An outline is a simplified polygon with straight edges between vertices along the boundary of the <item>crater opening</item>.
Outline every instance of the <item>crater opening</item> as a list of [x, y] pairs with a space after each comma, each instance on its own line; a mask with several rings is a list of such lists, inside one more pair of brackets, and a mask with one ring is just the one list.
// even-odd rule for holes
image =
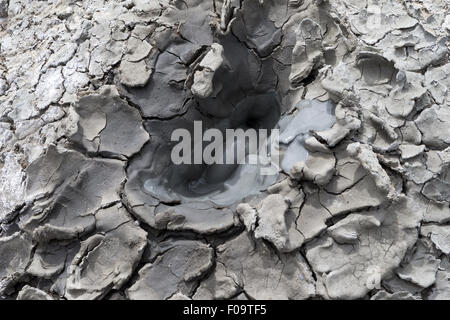
[[[209, 201], [218, 206], [227, 206], [240, 201], [244, 197], [258, 193], [277, 181], [278, 173], [271, 175], [262, 175], [260, 171], [264, 166], [260, 164], [249, 164], [248, 157], [259, 157], [249, 147], [248, 140], [239, 141], [236, 136], [233, 144], [227, 144], [223, 141], [224, 163], [206, 164], [203, 158], [201, 163], [193, 162], [194, 154], [199, 142], [195, 134], [194, 123], [201, 120], [202, 134], [207, 130], [213, 128], [219, 130], [225, 139], [227, 129], [241, 129], [245, 132], [249, 129], [266, 130], [269, 139], [272, 131], [277, 126], [282, 110], [282, 104], [277, 87], [277, 77], [274, 71], [272, 58], [260, 58], [256, 52], [249, 49], [232, 34], [219, 36], [208, 52], [203, 52], [189, 68], [191, 76], [187, 75], [184, 89], [179, 91], [179, 97], [172, 97], [172, 91], [161, 101], [155, 100], [154, 92], [156, 84], [129, 91], [130, 99], [140, 106], [144, 105], [149, 109], [163, 109], [156, 105], [162, 102], [171, 107], [167, 100], [173, 99], [174, 103], [184, 95], [183, 114], [174, 114], [167, 119], [152, 119], [146, 121], [145, 126], [151, 137], [151, 141], [132, 162], [128, 169], [130, 178], [137, 175], [144, 192], [164, 203], [176, 203], [198, 201]], [[172, 132], [183, 128], [192, 136], [191, 151], [191, 164], [174, 164], [171, 158], [172, 149], [180, 142], [171, 140]], [[180, 49], [179, 42], [169, 44], [156, 63], [155, 79], [166, 77], [165, 70], [169, 69], [168, 65], [173, 66], [174, 55], [166, 56], [165, 52], [174, 52]], [[247, 161], [243, 164], [238, 164], [237, 158], [233, 165], [225, 163], [226, 154], [233, 151], [236, 156], [236, 147], [244, 142]], [[209, 143], [200, 140], [202, 152]], [[169, 113], [164, 109], [163, 118]], [[170, 90], [174, 90], [173, 84]], [[179, 106], [174, 109], [180, 110]]]
[[[175, 130], [180, 128], [185, 129], [189, 132], [192, 139], [191, 144], [191, 164], [175, 164], [169, 159], [173, 148], [178, 142], [171, 141], [164, 147], [158, 150], [154, 155], [160, 161], [164, 160], [166, 164], [164, 168], [152, 170], [144, 183], [145, 190], [155, 197], [164, 202], [199, 201], [210, 201], [220, 206], [230, 205], [249, 195], [258, 193], [277, 181], [277, 174], [266, 176], [261, 174], [262, 164], [249, 164], [248, 157], [257, 156], [249, 147], [248, 135], [235, 136], [232, 144], [227, 144], [226, 140], [218, 142], [223, 144], [223, 163], [206, 164], [203, 158], [201, 164], [194, 164], [194, 149], [198, 147], [195, 135], [193, 121], [202, 121], [202, 134], [207, 130], [213, 128], [219, 130], [224, 138], [226, 137], [226, 129], [241, 129], [245, 132], [249, 129], [261, 130], [265, 128], [270, 136], [272, 129], [276, 127], [280, 116], [280, 103], [276, 93], [271, 93], [255, 95], [246, 97], [236, 105], [229, 117], [223, 118], [208, 117], [199, 112], [196, 108], [189, 109], [183, 120], [177, 119], [166, 121], [164, 127], [171, 127]], [[245, 145], [245, 155], [247, 159], [244, 164], [239, 164], [237, 157], [237, 148], [240, 143]], [[234, 152], [234, 164], [227, 164], [226, 157], [228, 152]], [[206, 146], [211, 143], [202, 140], [200, 148], [202, 154]], [[152, 131], [156, 127], [149, 124], [148, 130]], [[164, 140], [169, 141], [170, 135], [165, 135]], [[184, 119], [191, 119], [191, 122], [185, 122]], [[170, 130], [164, 133], [171, 134]]]

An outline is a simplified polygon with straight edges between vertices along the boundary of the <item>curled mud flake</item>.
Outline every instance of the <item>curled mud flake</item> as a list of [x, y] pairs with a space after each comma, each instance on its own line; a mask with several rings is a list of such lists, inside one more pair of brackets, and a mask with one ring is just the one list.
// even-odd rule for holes
[[60, 152], [55, 148], [50, 148], [44, 156], [30, 165], [27, 170], [29, 176], [26, 192], [29, 204], [23, 208], [18, 223], [20, 228], [31, 233], [36, 240], [46, 242], [55, 239], [63, 240], [72, 239], [87, 233], [95, 229], [95, 219], [93, 215], [100, 208], [120, 200], [119, 193], [121, 184], [125, 179], [124, 165], [122, 161], [112, 160], [91, 160], [76, 152]]
[[131, 87], [142, 87], [146, 85], [150, 78], [152, 72], [148, 68], [145, 62], [142, 60], [138, 62], [131, 62], [123, 60], [120, 65], [119, 69], [119, 73], [120, 83], [126, 86]]
[[63, 83], [64, 80], [61, 67], [48, 69], [41, 77], [39, 83], [36, 88], [36, 96], [38, 97], [37, 108], [40, 109], [44, 109], [53, 103], [57, 103], [62, 96], [64, 92], [64, 88]]
[[423, 145], [418, 146], [409, 144], [404, 144], [399, 147], [401, 154], [402, 159], [404, 159], [404, 160], [413, 158], [421, 154], [425, 151], [425, 146]]
[[431, 251], [430, 245], [426, 241], [419, 240], [415, 249], [409, 253], [400, 267], [395, 271], [401, 279], [402, 279], [424, 288], [430, 287], [436, 280], [436, 273], [441, 260], [435, 258]]
[[379, 162], [376, 155], [370, 147], [366, 145], [362, 145], [358, 143], [350, 144], [347, 148], [348, 153], [352, 156], [356, 157], [360, 161], [361, 165], [365, 168], [374, 179], [376, 184], [380, 189], [386, 193], [388, 198], [393, 199], [397, 196], [389, 176], [386, 172], [382, 167]]
[[[417, 206], [412, 198], [402, 198], [395, 203], [385, 209], [376, 209], [361, 213], [348, 215], [329, 231], [330, 236], [322, 236], [319, 241], [308, 246], [306, 256], [317, 276], [322, 278], [329, 298], [338, 299], [350, 299], [361, 298], [374, 288], [380, 289], [381, 281], [398, 266], [408, 249], [412, 248], [417, 239], [417, 228], [426, 206]], [[416, 215], [411, 219], [411, 210], [416, 210]]]
[[450, 297], [450, 289], [448, 284], [450, 277], [450, 263], [448, 256], [442, 260], [440, 265], [436, 274], [436, 279], [435, 284], [431, 290], [431, 293], [429, 299], [432, 300], [448, 300]]
[[261, 238], [270, 242], [281, 252], [291, 252], [301, 247], [305, 239], [304, 234], [298, 229], [297, 221], [299, 217], [299, 211], [303, 204], [305, 196], [301, 190], [298, 190], [296, 184], [289, 179], [284, 179], [270, 187], [267, 191], [271, 194], [258, 202], [256, 199], [252, 202], [254, 207], [247, 203], [243, 203], [237, 206], [237, 212], [248, 232], [253, 232], [255, 239]]
[[241, 220], [246, 228], [249, 232], [254, 230], [256, 226], [257, 218], [257, 211], [252, 207], [248, 204], [244, 203], [237, 205], [237, 212]]
[[179, 294], [185, 297], [189, 295], [195, 284], [193, 280], [205, 274], [212, 267], [213, 252], [212, 248], [198, 241], [179, 240], [177, 241], [171, 241], [167, 249], [162, 255], [158, 256], [154, 262], [145, 265], [139, 272], [139, 278], [127, 291], [129, 298], [133, 300], [160, 300], [173, 298], [174, 295]]
[[25, 275], [25, 270], [31, 258], [31, 254], [33, 246], [31, 240], [25, 235], [19, 232], [18, 232], [8, 237], [4, 237], [0, 238], [0, 253], [2, 257], [0, 264], [0, 293], [4, 293], [13, 285]]
[[302, 82], [306, 78], [307, 78], [313, 69], [319, 67], [322, 62], [323, 56], [322, 37], [322, 33], [319, 25], [310, 19], [304, 19], [297, 28], [296, 33], [297, 40], [292, 52], [292, 70], [289, 79], [292, 85], [296, 85]]
[[441, 149], [446, 148], [450, 143], [450, 111], [448, 107], [435, 105], [430, 108], [426, 109], [419, 115], [415, 121], [415, 123], [422, 134], [422, 139], [423, 143], [431, 147]]
[[130, 37], [127, 42], [127, 47], [126, 54], [124, 57], [124, 59], [130, 62], [136, 62], [140, 61], [145, 58], [149, 55], [153, 47], [146, 41], [143, 41], [134, 37]]
[[438, 249], [442, 252], [447, 255], [450, 253], [450, 226], [430, 225], [426, 225], [421, 228], [421, 234], [424, 236], [429, 237], [436, 247]]
[[214, 74], [218, 68], [222, 65], [223, 61], [223, 47], [219, 44], [213, 44], [211, 47], [211, 51], [209, 51], [200, 63], [199, 66], [202, 69], [195, 71], [193, 83], [191, 90], [193, 94], [201, 98], [206, 98], [212, 95], [215, 90], [218, 90], [213, 87], [213, 82]]
[[27, 285], [26, 284], [18, 294], [17, 299], [18, 300], [55, 300], [47, 293], [39, 289], [31, 287]]
[[415, 108], [420, 110], [418, 102], [426, 95], [426, 89], [422, 85], [423, 77], [410, 72], [398, 72], [395, 87], [391, 92], [389, 96], [389, 102], [386, 106], [387, 111], [393, 116], [399, 118], [407, 118]]
[[332, 154], [323, 153], [315, 153], [311, 153], [305, 163], [305, 167], [303, 169], [303, 179], [311, 181], [320, 186], [324, 186], [330, 181], [332, 177], [335, 172], [335, 166], [336, 160]]
[[74, 143], [79, 144], [89, 153], [115, 157], [119, 157], [123, 156], [130, 157], [139, 151], [148, 140], [149, 136], [142, 126], [140, 114], [136, 109], [127, 104], [127, 102], [116, 96], [96, 95], [91, 95], [81, 98], [75, 108], [76, 112], [79, 114], [78, 131], [70, 138]]
[[104, 76], [105, 73], [110, 71], [113, 65], [117, 64], [121, 60], [123, 55], [124, 45], [121, 41], [112, 41], [112, 40], [104, 44], [100, 44], [92, 50], [88, 69], [89, 75], [100, 78]]
[[232, 23], [231, 28], [232, 33], [241, 41], [245, 43], [248, 47], [256, 51], [259, 56], [264, 57], [268, 57], [280, 43], [282, 36], [282, 30], [276, 27], [274, 23], [268, 17], [270, 9], [270, 4], [262, 4], [257, 1], [249, 1], [243, 3], [242, 10], [239, 10], [236, 15], [236, 20]]
[[284, 199], [285, 198], [278, 194], [273, 194], [264, 199], [257, 210], [258, 214], [258, 225], [255, 230], [255, 238], [263, 238], [273, 243], [278, 250], [283, 250], [287, 242], [288, 234], [285, 215], [289, 207], [289, 201]]
[[370, 208], [377, 207], [385, 203], [387, 199], [385, 191], [381, 190], [376, 184], [374, 180], [370, 175], [365, 176], [354, 184], [351, 184], [351, 187], [338, 194], [331, 194], [325, 191], [329, 187], [327, 187], [319, 192], [320, 203], [327, 211], [327, 212], [333, 216], [338, 216], [338, 215]]
[[99, 210], [96, 214], [96, 229], [99, 233], [89, 238], [81, 243], [80, 250], [73, 260], [68, 270], [69, 274], [66, 285], [66, 292], [65, 297], [68, 299], [79, 299], [83, 300], [100, 298], [107, 294], [111, 289], [120, 289], [129, 278], [140, 260], [147, 243], [146, 238], [146, 232], [138, 227], [130, 218], [124, 208], [117, 205], [106, 209]]
[[[234, 239], [225, 243], [218, 248], [216, 269], [201, 283], [193, 299], [226, 299], [232, 297], [241, 287], [251, 299], [307, 299], [315, 294], [315, 289], [311, 272], [302, 256], [298, 253], [273, 255], [269, 246], [259, 240], [254, 242], [248, 234], [243, 233]], [[266, 281], [260, 281], [256, 279], [266, 279]]]
[[43, 243], [38, 245], [32, 260], [27, 269], [27, 273], [40, 278], [46, 279], [50, 279], [54, 276], [60, 274], [64, 270], [65, 264], [68, 254], [68, 249], [62, 245], [58, 245], [55, 241], [51, 243]]
[[449, 93], [450, 87], [450, 80], [448, 76], [447, 76], [450, 71], [450, 67], [449, 63], [439, 67], [433, 68], [429, 68], [425, 74], [425, 86], [429, 91], [432, 95], [437, 104], [441, 104], [450, 103], [450, 97]]

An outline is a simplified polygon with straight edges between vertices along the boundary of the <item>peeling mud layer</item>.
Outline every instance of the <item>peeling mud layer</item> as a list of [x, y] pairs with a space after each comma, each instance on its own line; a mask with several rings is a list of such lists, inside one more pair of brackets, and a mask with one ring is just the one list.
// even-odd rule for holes
[[[449, 59], [450, 5], [447, 0], [149, 0], [93, 0], [69, 1], [0, 0], [0, 299], [382, 299], [450, 299], [450, 66]], [[258, 165], [174, 165], [171, 161], [171, 133], [179, 127], [193, 133], [195, 121], [202, 121], [204, 129], [280, 129], [281, 162], [278, 174], [261, 177]]]

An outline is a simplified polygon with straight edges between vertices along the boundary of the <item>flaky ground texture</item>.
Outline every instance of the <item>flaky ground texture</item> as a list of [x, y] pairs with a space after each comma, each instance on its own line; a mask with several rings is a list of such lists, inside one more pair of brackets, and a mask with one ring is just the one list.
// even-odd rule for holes
[[[450, 124], [449, 1], [441, 0], [75, 0], [0, 0], [0, 299], [450, 299]], [[170, 133], [180, 127], [192, 132], [193, 121], [201, 121], [206, 128], [280, 128], [283, 147], [280, 173], [272, 178], [259, 177], [251, 166], [172, 166]]]

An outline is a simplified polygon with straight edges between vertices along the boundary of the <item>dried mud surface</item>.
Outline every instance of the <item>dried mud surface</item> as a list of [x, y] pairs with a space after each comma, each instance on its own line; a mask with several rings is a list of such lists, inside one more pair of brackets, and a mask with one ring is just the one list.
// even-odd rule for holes
[[[450, 299], [450, 123], [449, 2], [445, 0], [206, 0], [102, 0], [58, 1], [0, 0], [0, 299], [446, 299]], [[222, 167], [170, 167], [170, 133], [177, 128], [191, 129], [197, 119], [209, 128], [281, 128], [284, 147], [281, 173], [272, 180], [260, 179], [251, 167], [241, 166], [228, 176]], [[193, 193], [188, 182], [201, 176], [209, 177], [200, 197]]]

